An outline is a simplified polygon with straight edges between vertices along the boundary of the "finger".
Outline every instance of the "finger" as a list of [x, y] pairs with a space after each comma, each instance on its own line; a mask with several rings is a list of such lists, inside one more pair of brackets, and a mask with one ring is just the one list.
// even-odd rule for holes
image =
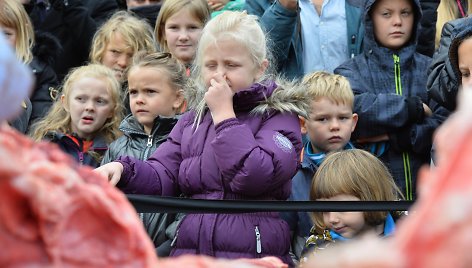
[[109, 183], [115, 186], [120, 180], [121, 178], [121, 176], [116, 173], [113, 173], [111, 177], [109, 182], [111, 182]]
[[212, 78], [210, 81], [210, 83], [211, 87], [215, 87], [219, 84], [216, 80]]

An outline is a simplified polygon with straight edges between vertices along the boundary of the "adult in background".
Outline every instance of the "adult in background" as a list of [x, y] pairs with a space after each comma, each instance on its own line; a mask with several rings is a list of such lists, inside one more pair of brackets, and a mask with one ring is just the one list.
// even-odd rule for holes
[[262, 25], [272, 41], [272, 51], [274, 55], [277, 71], [289, 78], [299, 78], [305, 74], [315, 71], [326, 71], [331, 72], [342, 63], [360, 53], [363, 38], [362, 15], [362, 0], [256, 0], [246, 1], [245, 9], [251, 14], [259, 16]]

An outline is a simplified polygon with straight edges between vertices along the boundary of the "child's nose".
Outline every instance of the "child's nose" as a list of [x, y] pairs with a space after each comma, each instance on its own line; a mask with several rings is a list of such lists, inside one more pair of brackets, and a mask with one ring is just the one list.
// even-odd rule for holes
[[331, 130], [338, 130], [340, 125], [339, 120], [337, 119], [333, 119], [331, 122], [330, 126]]
[[184, 29], [183, 28], [180, 32], [179, 36], [179, 40], [187, 40], [189, 39], [189, 35], [188, 30]]
[[124, 69], [128, 66], [129, 58], [127, 55], [122, 55], [118, 58], [117, 63], [120, 67]]
[[86, 111], [93, 111], [95, 108], [94, 102], [93, 101], [89, 101], [87, 102], [86, 103], [86, 108], [85, 106]]
[[397, 14], [392, 16], [393, 24], [397, 26], [401, 25], [402, 23], [402, 21], [401, 14]]
[[329, 212], [328, 215], [328, 222], [332, 224], [334, 224], [339, 222], [339, 216], [337, 212]]

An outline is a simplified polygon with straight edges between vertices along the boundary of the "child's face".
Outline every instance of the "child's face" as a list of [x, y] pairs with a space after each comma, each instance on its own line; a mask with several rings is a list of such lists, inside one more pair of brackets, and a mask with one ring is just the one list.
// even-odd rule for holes
[[111, 36], [109, 43], [106, 46], [102, 60], [102, 64], [112, 69], [115, 73], [116, 78], [120, 81], [124, 81], [124, 73], [130, 62], [133, 55], [133, 51], [131, 47], [127, 44], [123, 37], [120, 33], [116, 33]]
[[164, 26], [164, 38], [171, 54], [185, 64], [191, 63], [195, 56], [198, 43], [202, 30], [203, 26], [202, 22], [195, 17], [188, 9], [182, 9], [167, 19]]
[[241, 90], [249, 88], [254, 82], [262, 76], [267, 66], [267, 62], [266, 60], [262, 66], [257, 66], [253, 61], [249, 52], [245, 46], [233, 40], [222, 40], [215, 43], [210, 43], [203, 52], [203, 65], [202, 72], [206, 87], [209, 87], [211, 79], [215, 78], [216, 74], [219, 74], [226, 78], [226, 81], [233, 92], [237, 92]]
[[167, 72], [156, 68], [148, 67], [136, 67], [131, 69], [128, 76], [130, 103], [131, 112], [135, 116], [139, 123], [143, 125], [146, 133], [150, 134], [153, 126], [154, 120], [157, 116], [172, 116], [176, 114], [176, 110], [179, 108], [183, 101], [183, 96], [174, 88], [169, 80]]
[[372, 11], [371, 16], [374, 27], [374, 34], [377, 41], [383, 46], [393, 50], [397, 50], [401, 48], [409, 41], [412, 34], [414, 21], [414, 11], [410, 0], [378, 0]]
[[63, 95], [61, 99], [66, 110], [70, 113], [71, 119], [71, 125], [72, 131], [82, 138], [90, 140], [94, 138], [97, 132], [105, 123], [107, 119], [112, 117], [113, 115], [114, 104], [110, 95], [106, 82], [101, 79], [90, 77], [83, 77], [72, 83], [70, 94], [66, 103]]
[[16, 48], [17, 31], [13, 28], [4, 26], [5, 25], [0, 24], [0, 31], [3, 32], [4, 35], [9, 45], [14, 49]]
[[352, 131], [354, 131], [358, 119], [357, 114], [353, 114], [352, 109], [350, 106], [343, 104], [337, 104], [326, 98], [321, 98], [310, 102], [311, 112], [309, 118], [305, 121], [303, 130], [308, 134], [312, 147], [314, 153], [335, 151], [343, 149], [350, 139]]
[[471, 75], [472, 69], [472, 38], [467, 38], [469, 39], [466, 39], [459, 45], [458, 50], [458, 64], [459, 70], [461, 74], [461, 82], [463, 86], [464, 87], [468, 87], [472, 86], [472, 79]]
[[[325, 226], [331, 230], [336, 232], [346, 238], [353, 238], [373, 228], [366, 224], [363, 212], [323, 212], [323, 219]], [[330, 198], [322, 199], [317, 199], [317, 201], [360, 201], [360, 199], [354, 196], [342, 194], [343, 195], [337, 195]]]

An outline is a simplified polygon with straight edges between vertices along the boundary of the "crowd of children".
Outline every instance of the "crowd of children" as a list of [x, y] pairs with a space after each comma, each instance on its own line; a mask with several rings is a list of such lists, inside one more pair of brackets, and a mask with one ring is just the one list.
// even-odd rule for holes
[[[128, 10], [116, 11], [103, 22], [88, 16], [87, 23], [94, 22], [89, 33], [89, 60], [78, 67], [60, 70], [66, 75], [59, 87], [53, 64], [35, 42], [35, 34], [27, 7], [41, 5], [36, 0], [24, 5], [15, 0], [5, 0], [0, 3], [0, 28], [20, 61], [32, 67], [37, 82], [31, 96], [22, 102], [23, 113], [9, 124], [36, 140], [55, 143], [81, 164], [91, 166], [125, 193], [217, 200], [373, 201], [416, 200], [416, 176], [420, 167], [430, 163], [434, 131], [447, 118], [461, 85], [470, 85], [472, 35], [467, 18], [445, 24], [445, 28], [454, 27], [438, 48], [433, 60], [417, 52], [422, 14], [419, 0], [312, 1], [304, 0], [195, 0], [137, 1], [128, 1]], [[145, 213], [140, 216], [160, 256], [191, 254], [201, 254], [226, 258], [256, 258], [275, 255], [291, 266], [330, 242], [349, 240], [370, 232], [382, 236], [393, 235], [397, 213], [392, 212], [264, 212], [244, 214], [191, 214], [179, 216], [162, 213]], [[139, 15], [146, 5], [152, 5], [153, 14]], [[48, 45], [60, 46], [59, 42], [49, 41]], [[317, 35], [310, 39], [312, 29]]]

